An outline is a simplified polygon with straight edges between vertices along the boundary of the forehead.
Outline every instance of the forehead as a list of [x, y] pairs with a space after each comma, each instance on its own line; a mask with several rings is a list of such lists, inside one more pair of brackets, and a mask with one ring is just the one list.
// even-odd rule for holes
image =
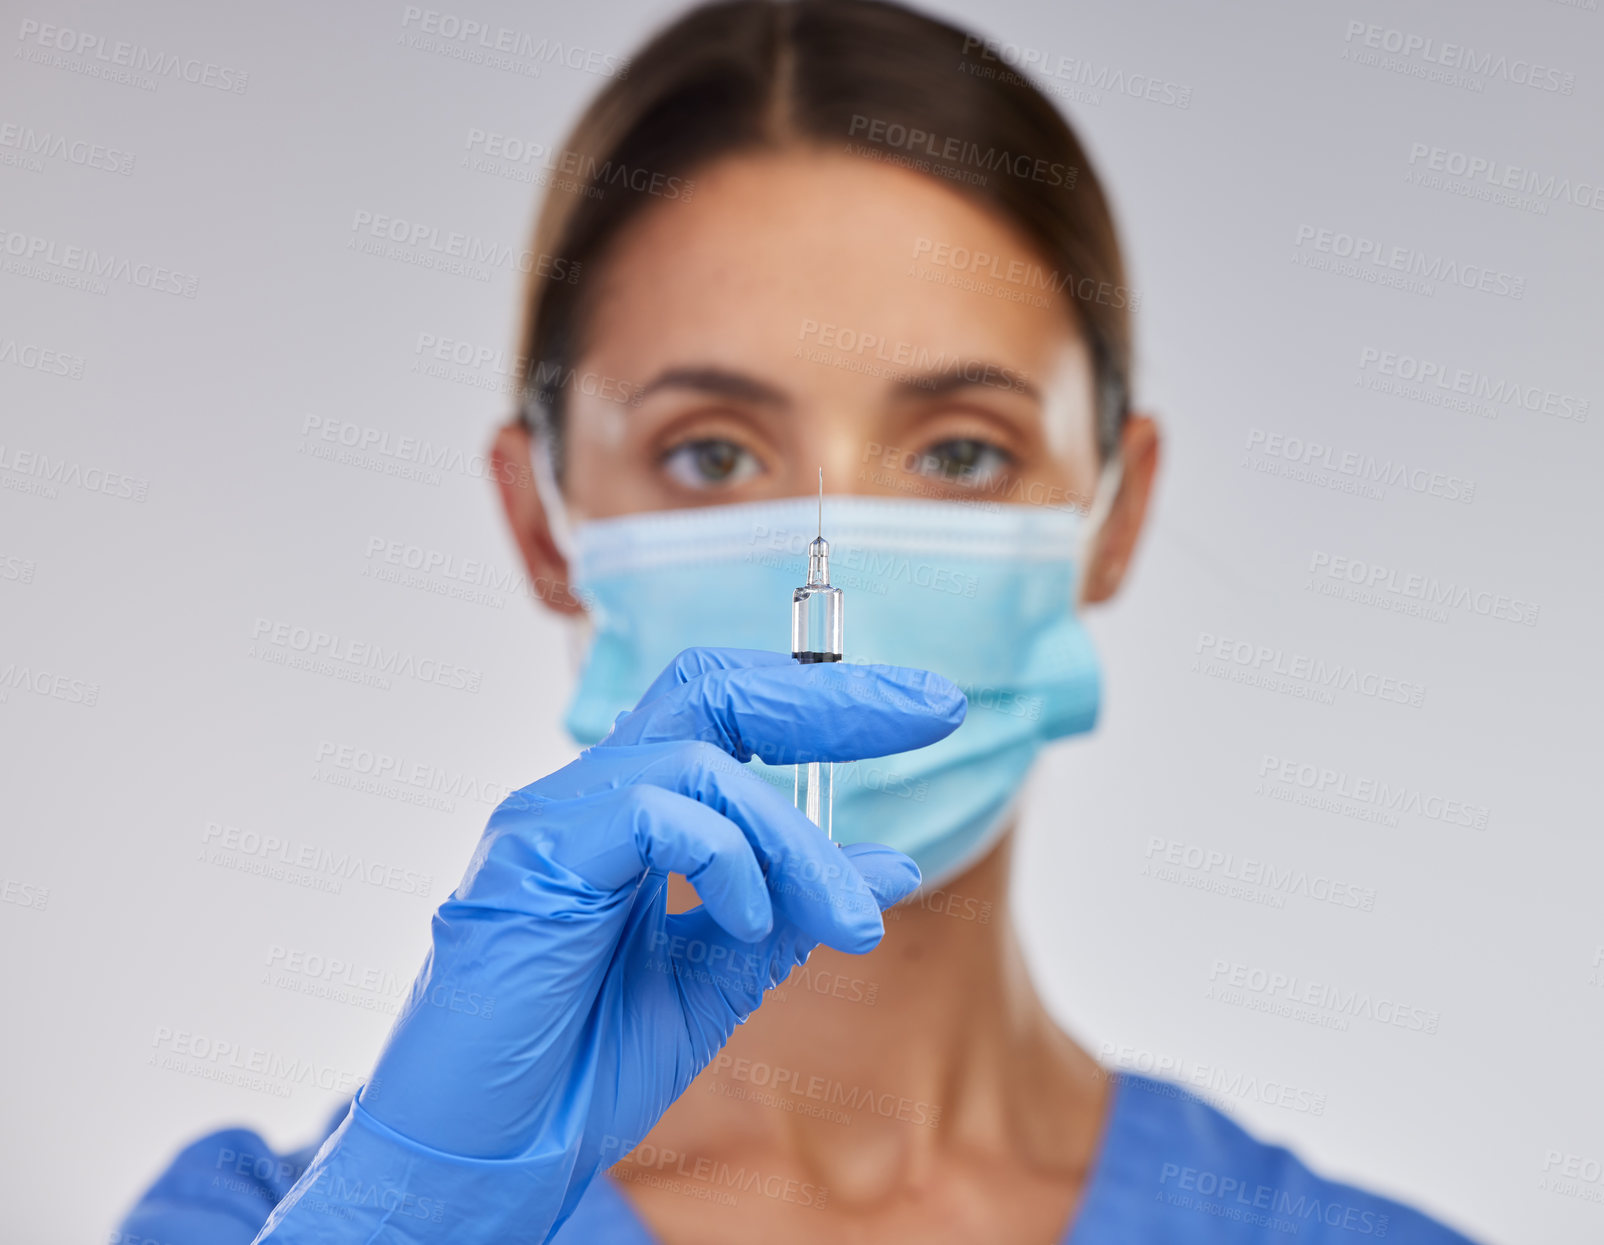
[[997, 360], [1038, 378], [1061, 366], [1067, 347], [1081, 339], [1051, 266], [1002, 217], [926, 175], [828, 151], [800, 150], [729, 157], [696, 174], [692, 198], [657, 203], [633, 220], [612, 248], [601, 276], [589, 337], [592, 353], [615, 356], [639, 368], [691, 357], [732, 364], [791, 354], [821, 333], [853, 344], [871, 338], [880, 357], [895, 354], [898, 346]]

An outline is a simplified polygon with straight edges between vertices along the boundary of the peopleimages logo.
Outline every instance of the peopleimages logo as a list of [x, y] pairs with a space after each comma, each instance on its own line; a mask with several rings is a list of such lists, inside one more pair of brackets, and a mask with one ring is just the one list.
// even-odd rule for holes
[[193, 299], [198, 293], [198, 277], [160, 265], [74, 243], [59, 243], [54, 239], [0, 226], [0, 259], [7, 271], [105, 294], [108, 283], [120, 283], [143, 289]]
[[[187, 57], [123, 40], [109, 40], [102, 35], [25, 18], [21, 22], [16, 39], [22, 43], [76, 58], [76, 62], [63, 62], [61, 67], [76, 69], [88, 76], [118, 77], [111, 67], [125, 72], [127, 76], [145, 75], [132, 83], [146, 89], [155, 89], [161, 79], [175, 80], [231, 93], [245, 93], [250, 75], [236, 68], [193, 57]], [[17, 52], [20, 59], [41, 60], [41, 56], [24, 47]]]
[[494, 53], [548, 65], [556, 63], [573, 70], [622, 79], [627, 76], [630, 60], [541, 35], [503, 26], [493, 26], [478, 20], [436, 10], [409, 5], [404, 7], [401, 22], [403, 43], [433, 51], [428, 45], [409, 41], [408, 34], [415, 38], [419, 34], [482, 53]]
[[1522, 58], [1481, 51], [1463, 44], [1351, 19], [1347, 25], [1345, 41], [1351, 44], [1356, 41], [1365, 48], [1390, 54], [1407, 61], [1414, 61], [1482, 78], [1497, 79], [1549, 93], [1574, 95], [1576, 75]]
[[0, 338], [0, 363], [29, 370], [81, 380], [84, 373], [85, 361], [82, 357], [11, 338]]
[[1140, 295], [1124, 286], [1083, 276], [1077, 279], [1069, 272], [1060, 273], [1017, 258], [1010, 259], [984, 251], [920, 236], [915, 243], [912, 259], [967, 275], [983, 277], [1032, 290], [1039, 290], [1054, 294], [1064, 292], [1078, 300], [1134, 310], [1140, 307]]
[[[362, 456], [386, 460], [391, 474], [413, 475], [438, 485], [440, 472], [454, 473], [498, 483], [526, 486], [531, 478], [531, 469], [511, 462], [498, 465], [484, 452], [470, 453], [456, 446], [437, 444], [425, 438], [396, 433], [371, 425], [308, 414], [303, 418], [301, 452], [309, 452], [314, 456], [364, 465]], [[335, 447], [357, 457], [340, 460]]]
[[1206, 997], [1221, 997], [1223, 1001], [1233, 1001], [1226, 993], [1232, 990], [1296, 1005], [1325, 1010], [1343, 1017], [1370, 1020], [1379, 1024], [1435, 1035], [1440, 1025], [1440, 1011], [1410, 1005], [1363, 990], [1351, 989], [1241, 962], [1214, 959], [1209, 973], [1210, 991]]
[[1312, 253], [1326, 255], [1349, 262], [1362, 271], [1379, 270], [1425, 281], [1453, 285], [1492, 295], [1523, 299], [1525, 290], [1525, 277], [1406, 246], [1386, 243], [1375, 239], [1310, 224], [1302, 224], [1297, 229], [1295, 243], [1300, 251], [1307, 246]]
[[1189, 1092], [1223, 1102], [1252, 1101], [1305, 1114], [1324, 1116], [1328, 1101], [1327, 1094], [1278, 1080], [1229, 1070], [1219, 1065], [1196, 1062], [1190, 1058], [1108, 1041], [1100, 1043], [1097, 1058], [1101, 1072], [1110, 1076], [1116, 1070], [1131, 1071], [1152, 1079], [1154, 1083], [1141, 1087], [1144, 1093], [1183, 1098]]
[[[691, 199], [694, 189], [694, 180], [608, 160], [598, 160], [593, 153], [563, 148], [550, 148], [541, 143], [494, 131], [470, 127], [464, 148], [475, 155], [517, 166], [532, 166], [540, 171], [579, 179], [592, 189], [621, 188], [669, 199]], [[564, 185], [563, 189], [573, 189], [574, 185]]]
[[99, 683], [56, 673], [13, 660], [0, 667], [0, 703], [3, 703], [7, 690], [25, 690], [38, 695], [88, 707], [96, 706], [101, 688]]
[[1023, 153], [995, 147], [983, 147], [972, 141], [950, 136], [945, 137], [902, 123], [853, 114], [848, 127], [848, 137], [863, 139], [878, 146], [912, 153], [950, 164], [967, 165], [990, 172], [1005, 173], [1016, 178], [1035, 181], [1052, 187], [1068, 189], [1075, 187], [1078, 174], [1076, 167]]
[[1538, 623], [1541, 605], [1499, 592], [1494, 592], [1416, 572], [1408, 572], [1362, 559], [1316, 550], [1311, 555], [1308, 572], [1313, 577], [1326, 579], [1361, 590], [1362, 595], [1349, 598], [1371, 603], [1372, 595], [1384, 594], [1428, 608], [1434, 620], [1447, 621], [1447, 610], [1457, 610], [1531, 627]]
[[506, 798], [513, 790], [508, 784], [491, 781], [443, 766], [433, 765], [373, 749], [324, 739], [316, 746], [315, 761], [320, 765], [328, 765], [351, 774], [443, 796], [449, 800], [462, 799], [493, 807]]
[[1486, 806], [1453, 799], [1432, 791], [1297, 759], [1285, 758], [1266, 753], [1262, 755], [1258, 770], [1259, 780], [1307, 792], [1319, 801], [1344, 800], [1396, 814], [1411, 814], [1445, 824], [1480, 830], [1487, 829], [1489, 812]]
[[[1141, 73], [1129, 73], [1110, 64], [1099, 64], [1086, 58], [967, 35], [961, 48], [965, 58], [978, 51], [981, 59], [1004, 65], [1020, 74], [1033, 73], [1045, 76], [1050, 90], [1053, 80], [1069, 81], [1079, 86], [1183, 109], [1191, 107], [1192, 86]], [[973, 73], [964, 60], [960, 62], [959, 69]]]
[[1426, 689], [1424, 685], [1341, 663], [1286, 650], [1282, 648], [1199, 632], [1193, 655], [1223, 665], [1227, 670], [1236, 669], [1262, 677], [1290, 679], [1326, 691], [1348, 691], [1381, 701], [1398, 703], [1418, 708], [1422, 705]]
[[629, 1161], [616, 1169], [613, 1177], [635, 1184], [664, 1189], [695, 1198], [707, 1205], [738, 1206], [737, 1194], [755, 1193], [800, 1208], [822, 1209], [828, 1203], [829, 1189], [823, 1186], [703, 1156], [697, 1157], [637, 1139], [626, 1139], [609, 1134], [601, 1138], [600, 1152], [609, 1166], [627, 1153]]
[[136, 157], [132, 154], [94, 142], [49, 131], [38, 132], [32, 127], [13, 122], [0, 124], [0, 146], [16, 152], [18, 156], [40, 162], [44, 159], [58, 159], [70, 164], [127, 175], [132, 173]]
[[[174, 1058], [278, 1082], [285, 1086], [306, 1086], [341, 1094], [353, 1094], [360, 1084], [359, 1075], [312, 1058], [290, 1056], [237, 1041], [217, 1038], [211, 1035], [163, 1025], [156, 1028], [151, 1044], [156, 1051]], [[171, 1062], [161, 1062], [153, 1055], [147, 1062], [177, 1070], [186, 1070]], [[228, 1077], [208, 1077], [226, 1081]]]
[[885, 1119], [932, 1127], [939, 1123], [941, 1110], [939, 1106], [893, 1093], [877, 1091], [812, 1074], [793, 1068], [739, 1058], [720, 1052], [710, 1064], [712, 1074], [771, 1089], [775, 1092], [827, 1103], [835, 1107], [856, 1112], [869, 1112]]
[[[1165, 1161], [1160, 1168], [1159, 1185], [1167, 1187], [1163, 1196], [1169, 1204], [1216, 1214], [1229, 1218], [1256, 1220], [1257, 1216], [1275, 1215], [1307, 1223], [1311, 1221], [1365, 1235], [1387, 1237], [1390, 1217], [1374, 1210], [1304, 1192], [1296, 1193], [1253, 1180]], [[1176, 1197], [1169, 1189], [1218, 1201], [1200, 1203], [1189, 1197]], [[1281, 1231], [1298, 1232], [1297, 1223], [1288, 1223]]]
[[1429, 172], [1442, 173], [1471, 182], [1483, 182], [1490, 188], [1526, 194], [1542, 200], [1571, 202], [1575, 206], [1604, 211], [1604, 182], [1571, 179], [1516, 166], [1484, 156], [1414, 141], [1411, 146], [1408, 162], [1412, 169], [1419, 163]]
[[1254, 427], [1249, 429], [1245, 448], [1250, 452], [1300, 465], [1317, 467], [1367, 484], [1403, 487], [1414, 493], [1467, 504], [1475, 499], [1476, 481], [1388, 457], [1383, 459], [1356, 451], [1344, 451], [1321, 442]]
[[313, 627], [257, 616], [251, 631], [253, 655], [257, 646], [279, 650], [377, 675], [386, 687], [388, 678], [408, 678], [424, 683], [477, 694], [482, 684], [483, 672], [449, 660], [368, 641]]
[[[296, 869], [323, 876], [318, 880], [333, 884], [312, 887], [339, 894], [343, 880], [357, 881], [381, 889], [428, 897], [433, 876], [347, 850], [336, 851], [321, 845], [293, 840], [225, 823], [208, 821], [201, 838], [202, 850], [199, 857], [202, 863], [211, 863], [280, 880], [274, 869]], [[239, 868], [239, 862], [261, 864], [268, 868]]]
[[[1590, 413], [1590, 399], [1576, 394], [1512, 381], [1463, 367], [1451, 366], [1440, 361], [1365, 345], [1360, 352], [1360, 371], [1398, 383], [1394, 388], [1402, 396], [1411, 396], [1409, 385], [1421, 392], [1444, 391], [1490, 404], [1495, 419], [1499, 408], [1520, 410], [1583, 423]], [[1385, 386], [1371, 382], [1367, 387], [1385, 390]]]
[[1229, 882], [1283, 896], [1299, 896], [1319, 902], [1369, 912], [1375, 908], [1376, 890], [1322, 874], [1312, 875], [1303, 869], [1282, 866], [1253, 857], [1158, 836], [1150, 836], [1144, 855], [1148, 860], [1196, 871]]
[[351, 228], [355, 236], [346, 246], [351, 250], [363, 236], [445, 259], [453, 259], [468, 264], [535, 275], [558, 282], [578, 283], [581, 265], [562, 257], [534, 252], [459, 231], [441, 229], [439, 225], [356, 209], [353, 214]]

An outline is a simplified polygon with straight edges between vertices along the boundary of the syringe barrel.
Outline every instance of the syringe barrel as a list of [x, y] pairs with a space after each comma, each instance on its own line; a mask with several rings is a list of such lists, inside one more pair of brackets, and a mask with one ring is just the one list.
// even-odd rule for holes
[[792, 656], [802, 662], [840, 661], [843, 655], [844, 617], [844, 603], [841, 589], [827, 584], [794, 588], [792, 622]]

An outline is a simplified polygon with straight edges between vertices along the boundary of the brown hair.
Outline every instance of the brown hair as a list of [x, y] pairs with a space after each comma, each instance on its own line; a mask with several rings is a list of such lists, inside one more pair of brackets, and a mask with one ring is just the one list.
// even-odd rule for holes
[[956, 27], [884, 0], [718, 0], [692, 9], [656, 35], [588, 107], [566, 142], [559, 167], [574, 174], [548, 187], [532, 248], [543, 260], [530, 277], [520, 353], [528, 370], [522, 418], [552, 436], [560, 471], [564, 394], [583, 343], [588, 297], [608, 246], [627, 222], [655, 201], [683, 196], [693, 172], [726, 155], [802, 144], [846, 151], [925, 172], [1004, 218], [1031, 240], [1052, 269], [1040, 286], [1066, 292], [1091, 350], [1096, 387], [1098, 449], [1105, 458], [1113, 452], [1129, 408], [1130, 305], [1114, 223], [1106, 198], [1071, 127], [1040, 91], [1001, 62], [994, 46]]

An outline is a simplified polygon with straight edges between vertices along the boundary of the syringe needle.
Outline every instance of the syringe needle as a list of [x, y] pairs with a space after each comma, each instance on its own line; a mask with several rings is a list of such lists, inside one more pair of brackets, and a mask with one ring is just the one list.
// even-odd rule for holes
[[[808, 549], [807, 582], [792, 591], [791, 654], [798, 663], [839, 662], [843, 659], [843, 596], [841, 588], [831, 585], [829, 574], [829, 546], [822, 536], [823, 471], [820, 466], [818, 484], [818, 536]], [[833, 762], [798, 762], [795, 771], [793, 796], [796, 807], [833, 839]]]

